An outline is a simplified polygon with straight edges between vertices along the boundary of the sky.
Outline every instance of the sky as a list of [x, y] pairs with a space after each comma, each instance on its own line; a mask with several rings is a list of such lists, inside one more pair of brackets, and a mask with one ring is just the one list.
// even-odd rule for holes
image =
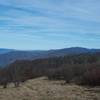
[[9, 48], [13, 49], [30, 50], [40, 50], [56, 49], [60, 48], [77, 47], [96, 48], [100, 48], [100, 0], [0, 0], [0, 48]]

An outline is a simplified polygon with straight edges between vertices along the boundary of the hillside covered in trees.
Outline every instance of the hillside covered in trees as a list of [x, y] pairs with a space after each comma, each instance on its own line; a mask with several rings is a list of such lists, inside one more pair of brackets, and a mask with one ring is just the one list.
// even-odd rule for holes
[[57, 49], [53, 50], [28, 50], [30, 51], [24, 50], [20, 50], [6, 49], [0, 49], [0, 65], [1, 67], [5, 67], [7, 65], [12, 63], [17, 60], [32, 60], [44, 58], [53, 57], [59, 57], [64, 56], [68, 55], [66, 56], [71, 55], [75, 55], [89, 53], [100, 52], [100, 49], [91, 49], [79, 47], [72, 47], [70, 48]]
[[89, 85], [93, 86], [100, 85], [100, 54], [99, 52], [97, 53], [90, 53], [74, 55], [65, 56], [61, 57], [51, 57], [43, 59], [38, 59], [31, 61], [26, 60], [16, 61], [5, 68], [1, 68], [0, 71], [0, 84], [3, 84], [5, 88], [9, 82], [14, 82], [17, 87], [21, 81], [22, 82], [23, 82], [29, 79], [30, 79], [42, 76], [46, 76], [51, 80], [65, 80], [67, 84], [68, 83], [73, 83], [83, 85]]

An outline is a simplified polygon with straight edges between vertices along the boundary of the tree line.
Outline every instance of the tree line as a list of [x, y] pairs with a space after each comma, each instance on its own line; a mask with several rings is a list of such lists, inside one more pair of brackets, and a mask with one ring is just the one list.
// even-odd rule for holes
[[0, 84], [4, 86], [4, 88], [6, 88], [8, 83], [14, 82], [15, 86], [19, 86], [20, 83], [28, 80], [29, 79], [38, 78], [36, 77], [46, 76], [51, 80], [65, 80], [66, 83], [71, 83], [71, 82], [82, 85], [92, 85], [90, 86], [100, 85], [100, 53], [88, 53], [86, 54], [72, 55], [60, 57], [53, 57], [41, 59], [38, 59], [30, 61], [26, 60], [16, 61], [13, 63], [4, 68], [1, 68], [0, 71]]

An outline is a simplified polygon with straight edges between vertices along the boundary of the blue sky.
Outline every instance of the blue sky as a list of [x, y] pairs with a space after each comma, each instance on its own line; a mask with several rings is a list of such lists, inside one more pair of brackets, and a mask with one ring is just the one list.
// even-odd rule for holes
[[34, 49], [32, 50], [40, 49], [54, 49], [58, 48], [77, 47], [98, 48], [100, 48], [100, 0], [0, 0], [0, 48], [4, 48], [25, 49], [29, 50]]

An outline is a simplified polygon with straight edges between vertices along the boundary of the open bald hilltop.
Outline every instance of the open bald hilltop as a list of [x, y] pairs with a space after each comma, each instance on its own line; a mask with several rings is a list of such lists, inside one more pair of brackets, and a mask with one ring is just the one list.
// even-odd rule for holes
[[0, 88], [0, 100], [100, 100], [100, 87], [93, 87], [95, 88], [91, 87], [92, 88], [88, 87], [84, 87], [73, 84], [63, 84], [66, 82], [62, 81], [50, 81], [45, 77], [40, 77], [42, 78], [38, 78], [26, 81], [26, 82], [21, 84], [20, 87], [15, 88], [13, 84], [9, 84], [8, 87], [9, 88], [3, 89], [1, 85]]
[[0, 0], [0, 100], [100, 100], [100, 0]]

